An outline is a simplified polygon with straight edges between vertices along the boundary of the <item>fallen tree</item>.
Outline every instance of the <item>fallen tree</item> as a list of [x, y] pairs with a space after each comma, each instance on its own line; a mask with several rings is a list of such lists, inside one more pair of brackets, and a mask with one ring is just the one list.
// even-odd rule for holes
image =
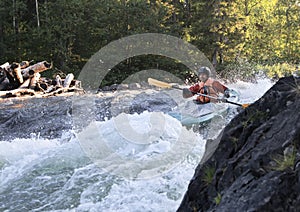
[[13, 62], [15, 63], [10, 64], [7, 62], [0, 66], [0, 98], [16, 97], [27, 96], [32, 96], [45, 97], [64, 93], [69, 92], [83, 92], [80, 81], [74, 79], [74, 75], [72, 73], [68, 74], [63, 80], [58, 74], [54, 79], [50, 79], [42, 77], [40, 73], [44, 71], [52, 68], [53, 64], [46, 61], [39, 62], [35, 64], [30, 64], [33, 63], [28, 61], [24, 61], [20, 63]]

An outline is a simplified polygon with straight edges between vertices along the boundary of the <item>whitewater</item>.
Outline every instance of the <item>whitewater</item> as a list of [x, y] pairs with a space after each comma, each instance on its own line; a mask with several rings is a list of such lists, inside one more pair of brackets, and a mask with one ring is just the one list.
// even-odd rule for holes
[[[18, 138], [8, 141], [0, 141], [0, 211], [121, 211], [176, 211], [198, 164], [203, 156], [207, 139], [216, 138], [228, 122], [236, 113], [237, 107], [232, 105], [232, 111], [226, 119], [226, 124], [214, 126], [214, 122], [204, 128], [211, 133], [204, 134], [191, 128], [183, 127], [179, 121], [160, 111], [129, 114], [122, 113], [112, 118], [101, 121], [93, 121], [86, 126], [83, 131], [77, 133], [75, 129], [63, 132], [61, 138], [49, 139], [43, 138], [36, 134], [32, 134], [30, 139]], [[240, 103], [252, 103], [262, 96], [274, 83], [267, 79], [261, 79], [255, 83], [239, 82], [227, 85], [240, 93]], [[102, 142], [82, 142], [91, 140], [96, 138]], [[127, 126], [122, 126], [124, 118]], [[163, 122], [163, 126], [158, 125]]]

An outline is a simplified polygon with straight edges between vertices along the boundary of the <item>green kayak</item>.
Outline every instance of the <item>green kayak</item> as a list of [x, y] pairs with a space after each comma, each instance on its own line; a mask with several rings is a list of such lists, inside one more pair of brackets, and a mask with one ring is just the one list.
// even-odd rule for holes
[[170, 112], [167, 114], [175, 118], [181, 122], [183, 126], [188, 126], [196, 124], [200, 124], [208, 121], [217, 116], [222, 116], [226, 114], [228, 109], [228, 105], [224, 103], [214, 104], [216, 103], [207, 103], [209, 104], [201, 105], [197, 105], [197, 110], [194, 110], [194, 113], [190, 113], [175, 111]]
[[[187, 102], [183, 103], [185, 104], [179, 106], [172, 111], [167, 114], [175, 118], [181, 122], [183, 126], [190, 126], [196, 124], [200, 124], [208, 121], [218, 116], [222, 116], [226, 115], [227, 111], [228, 111], [229, 105], [228, 103], [214, 103], [200, 104], [196, 104], [195, 101], [191, 101]], [[233, 90], [231, 90], [230, 95], [230, 101], [234, 101], [235, 102], [239, 100], [239, 95], [237, 91]]]

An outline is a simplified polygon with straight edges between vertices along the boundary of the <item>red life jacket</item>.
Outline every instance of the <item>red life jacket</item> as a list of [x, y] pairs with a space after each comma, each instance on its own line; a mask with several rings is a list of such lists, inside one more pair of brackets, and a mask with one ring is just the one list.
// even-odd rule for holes
[[[195, 85], [190, 87], [189, 89], [194, 93], [198, 93], [207, 95], [215, 97], [219, 97], [217, 96], [221, 93], [224, 93], [225, 90], [228, 89], [226, 86], [222, 85], [219, 81], [209, 78], [206, 82], [200, 82]], [[214, 99], [210, 99], [209, 97], [207, 97], [199, 95], [197, 98], [197, 102], [198, 101], [201, 103], [218, 102]]]

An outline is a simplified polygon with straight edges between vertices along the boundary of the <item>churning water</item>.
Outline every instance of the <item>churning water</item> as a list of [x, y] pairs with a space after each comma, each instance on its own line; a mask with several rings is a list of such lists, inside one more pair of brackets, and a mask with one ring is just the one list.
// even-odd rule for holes
[[[0, 211], [130, 211], [176, 211], [181, 201], [196, 167], [204, 153], [206, 140], [202, 134], [182, 126], [180, 122], [162, 112], [146, 112], [127, 114], [121, 113], [108, 120], [95, 120], [78, 133], [74, 129], [62, 130], [60, 138], [43, 138], [38, 133], [32, 134], [30, 138], [14, 138], [10, 140], [0, 142]], [[229, 86], [240, 91], [241, 95], [241, 103], [252, 102], [262, 95], [272, 84], [265, 79], [255, 84], [238, 82]], [[212, 137], [216, 137], [221, 131], [223, 126], [219, 127], [207, 126], [214, 131]]]

